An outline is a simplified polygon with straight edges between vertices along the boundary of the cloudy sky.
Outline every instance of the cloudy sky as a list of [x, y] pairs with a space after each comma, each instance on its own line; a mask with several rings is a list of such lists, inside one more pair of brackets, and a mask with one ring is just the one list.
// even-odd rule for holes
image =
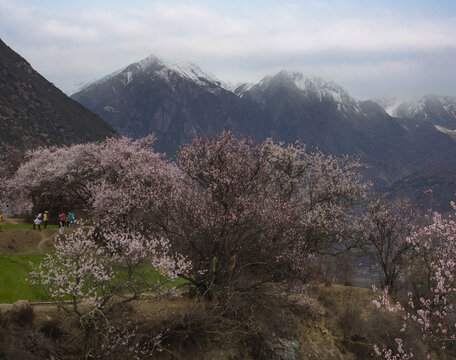
[[36, 70], [64, 91], [71, 94], [79, 84], [89, 82], [153, 54], [178, 60], [187, 60], [197, 63], [202, 69], [215, 75], [222, 80], [235, 83], [258, 81], [264, 76], [282, 69], [299, 70], [310, 76], [316, 76], [339, 83], [356, 97], [363, 99], [380, 96], [417, 96], [429, 93], [456, 95], [456, 0], [304, 0], [300, 1], [246, 0], [217, 1], [213, 0], [174, 1], [118, 0], [39, 0], [0, 0], [0, 39], [28, 60]]

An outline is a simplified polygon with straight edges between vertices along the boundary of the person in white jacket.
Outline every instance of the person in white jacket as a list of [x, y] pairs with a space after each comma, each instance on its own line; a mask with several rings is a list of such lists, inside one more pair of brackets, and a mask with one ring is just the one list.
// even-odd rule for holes
[[41, 230], [41, 226], [42, 220], [43, 218], [41, 213], [39, 213], [35, 219], [33, 225], [33, 230], [37, 229], [36, 228], [37, 225], [38, 228], [40, 232]]

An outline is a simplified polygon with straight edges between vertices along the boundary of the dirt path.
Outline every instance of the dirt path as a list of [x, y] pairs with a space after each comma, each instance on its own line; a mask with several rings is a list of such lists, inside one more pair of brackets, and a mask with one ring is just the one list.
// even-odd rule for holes
[[3, 225], [4, 224], [20, 224], [24, 223], [24, 219], [22, 218], [10, 218], [12, 217], [8, 218], [4, 219]]
[[54, 232], [54, 231], [50, 234], [43, 231], [40, 234], [41, 239], [40, 240], [37, 245], [37, 249], [42, 253], [46, 253], [44, 247], [46, 243], [52, 241], [58, 233], [59, 232]]
[[[32, 226], [30, 223], [30, 227], [22, 228], [3, 229], [0, 232], [0, 255], [25, 255], [46, 254], [54, 251], [54, 239], [58, 234], [58, 230], [53, 228], [43, 229], [41, 231], [37, 230], [32, 230]], [[22, 225], [24, 223], [15, 219], [14, 218], [16, 225]], [[9, 222], [8, 225], [13, 225], [13, 222]]]
[[40, 236], [41, 238], [37, 245], [37, 249], [41, 252], [43, 252], [43, 245], [50, 239], [42, 232], [41, 231]]

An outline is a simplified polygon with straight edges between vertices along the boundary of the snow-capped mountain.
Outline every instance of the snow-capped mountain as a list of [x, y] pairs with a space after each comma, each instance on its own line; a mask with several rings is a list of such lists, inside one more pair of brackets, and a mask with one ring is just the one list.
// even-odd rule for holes
[[311, 99], [318, 102], [323, 102], [332, 101], [337, 104], [338, 110], [362, 112], [358, 102], [349, 95], [347, 91], [340, 86], [333, 82], [329, 82], [317, 77], [307, 77], [301, 72], [282, 70], [276, 74], [264, 77], [259, 83], [237, 89], [237, 93], [242, 97], [246, 91], [250, 91], [253, 98], [261, 98], [260, 94], [264, 94], [269, 89], [276, 87], [283, 87], [299, 91], [303, 97]]
[[151, 56], [93, 83], [72, 97], [98, 114], [115, 128], [119, 133], [134, 137], [141, 137], [155, 132], [157, 138], [156, 149], [174, 155], [180, 145], [191, 140], [197, 134], [211, 135], [227, 128], [240, 135], [248, 135], [259, 141], [267, 137], [288, 142], [300, 139], [311, 148], [319, 148], [326, 152], [336, 154], [357, 154], [370, 166], [366, 173], [379, 187], [389, 185], [430, 164], [444, 163], [456, 169], [456, 149], [452, 135], [445, 129], [451, 129], [445, 121], [422, 122], [415, 126], [418, 109], [444, 109], [448, 114], [455, 102], [450, 98], [443, 102], [429, 99], [405, 112], [405, 106], [391, 102], [380, 105], [373, 101], [358, 101], [339, 85], [333, 82], [306, 76], [302, 73], [283, 70], [265, 77], [256, 84], [243, 84], [233, 89], [192, 63], [180, 63]]
[[243, 101], [239, 101], [239, 97], [231, 91], [227, 90], [225, 84], [212, 75], [202, 70], [195, 64], [162, 59], [155, 56], [150, 56], [143, 60], [129, 65], [91, 84], [72, 96], [76, 100], [97, 113], [114, 127], [119, 133], [136, 138], [155, 133], [157, 137], [156, 148], [173, 155], [179, 146], [199, 133], [212, 134], [227, 128], [254, 135], [249, 119], [258, 118], [256, 107], [247, 107]]
[[456, 97], [440, 97], [430, 94], [418, 98], [403, 98], [381, 99], [376, 100], [385, 110], [388, 114], [399, 119], [402, 125], [408, 128], [419, 126], [424, 123], [428, 123], [434, 125], [436, 129], [445, 133], [449, 134], [456, 129]]
[[169, 59], [158, 57], [154, 55], [150, 56], [136, 63], [131, 64], [100, 79], [83, 87], [80, 91], [84, 91], [97, 86], [115, 78], [121, 82], [125, 86], [138, 79], [147, 75], [161, 78], [171, 87], [175, 87], [179, 78], [184, 78], [195, 83], [202, 87], [213, 90], [224, 87], [222, 82], [213, 75], [204, 71], [197, 65], [191, 62], [179, 62]]
[[386, 132], [400, 133], [404, 130], [376, 104], [359, 101], [350, 96], [347, 91], [336, 83], [313, 77], [308, 77], [301, 73], [283, 70], [275, 74], [267, 76], [256, 84], [245, 84], [234, 91], [241, 99], [257, 104], [263, 111], [269, 125], [270, 135], [282, 140], [291, 141], [297, 138], [312, 146], [321, 148], [326, 151], [338, 154], [347, 153], [367, 154], [372, 152], [375, 142]]

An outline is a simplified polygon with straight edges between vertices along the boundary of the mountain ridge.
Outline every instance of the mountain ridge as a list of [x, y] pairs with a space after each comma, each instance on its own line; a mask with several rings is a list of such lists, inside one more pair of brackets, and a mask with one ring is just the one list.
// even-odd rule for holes
[[[223, 130], [231, 130], [240, 135], [249, 135], [259, 142], [268, 136], [278, 141], [293, 142], [299, 139], [311, 148], [318, 148], [335, 155], [350, 154], [358, 156], [371, 167], [364, 171], [367, 177], [374, 180], [378, 188], [389, 186], [433, 163], [445, 164], [456, 169], [456, 151], [453, 139], [447, 131], [448, 121], [422, 121], [411, 127], [412, 118], [401, 118], [388, 114], [383, 104], [370, 100], [363, 101], [355, 99], [341, 86], [333, 82], [306, 76], [300, 72], [283, 70], [265, 77], [255, 84], [242, 84], [232, 90], [226, 89], [221, 81], [211, 76], [205, 77], [205, 72], [200, 69], [190, 75], [180, 68], [153, 56], [143, 60], [144, 66], [139, 66], [135, 63], [126, 66], [121, 74], [114, 74], [107, 80], [71, 96], [97, 113], [117, 129], [120, 133], [135, 137], [142, 137], [154, 131], [157, 136], [157, 150], [173, 156], [180, 145], [188, 142], [197, 134], [210, 136]], [[450, 109], [452, 103], [449, 97], [445, 106]], [[135, 71], [128, 82], [128, 71]]]
[[66, 145], [77, 142], [96, 141], [116, 134], [112, 127], [105, 122], [97, 115], [66, 95], [33, 69], [27, 61], [0, 40], [0, 142], [20, 147], [30, 147], [44, 145]]

